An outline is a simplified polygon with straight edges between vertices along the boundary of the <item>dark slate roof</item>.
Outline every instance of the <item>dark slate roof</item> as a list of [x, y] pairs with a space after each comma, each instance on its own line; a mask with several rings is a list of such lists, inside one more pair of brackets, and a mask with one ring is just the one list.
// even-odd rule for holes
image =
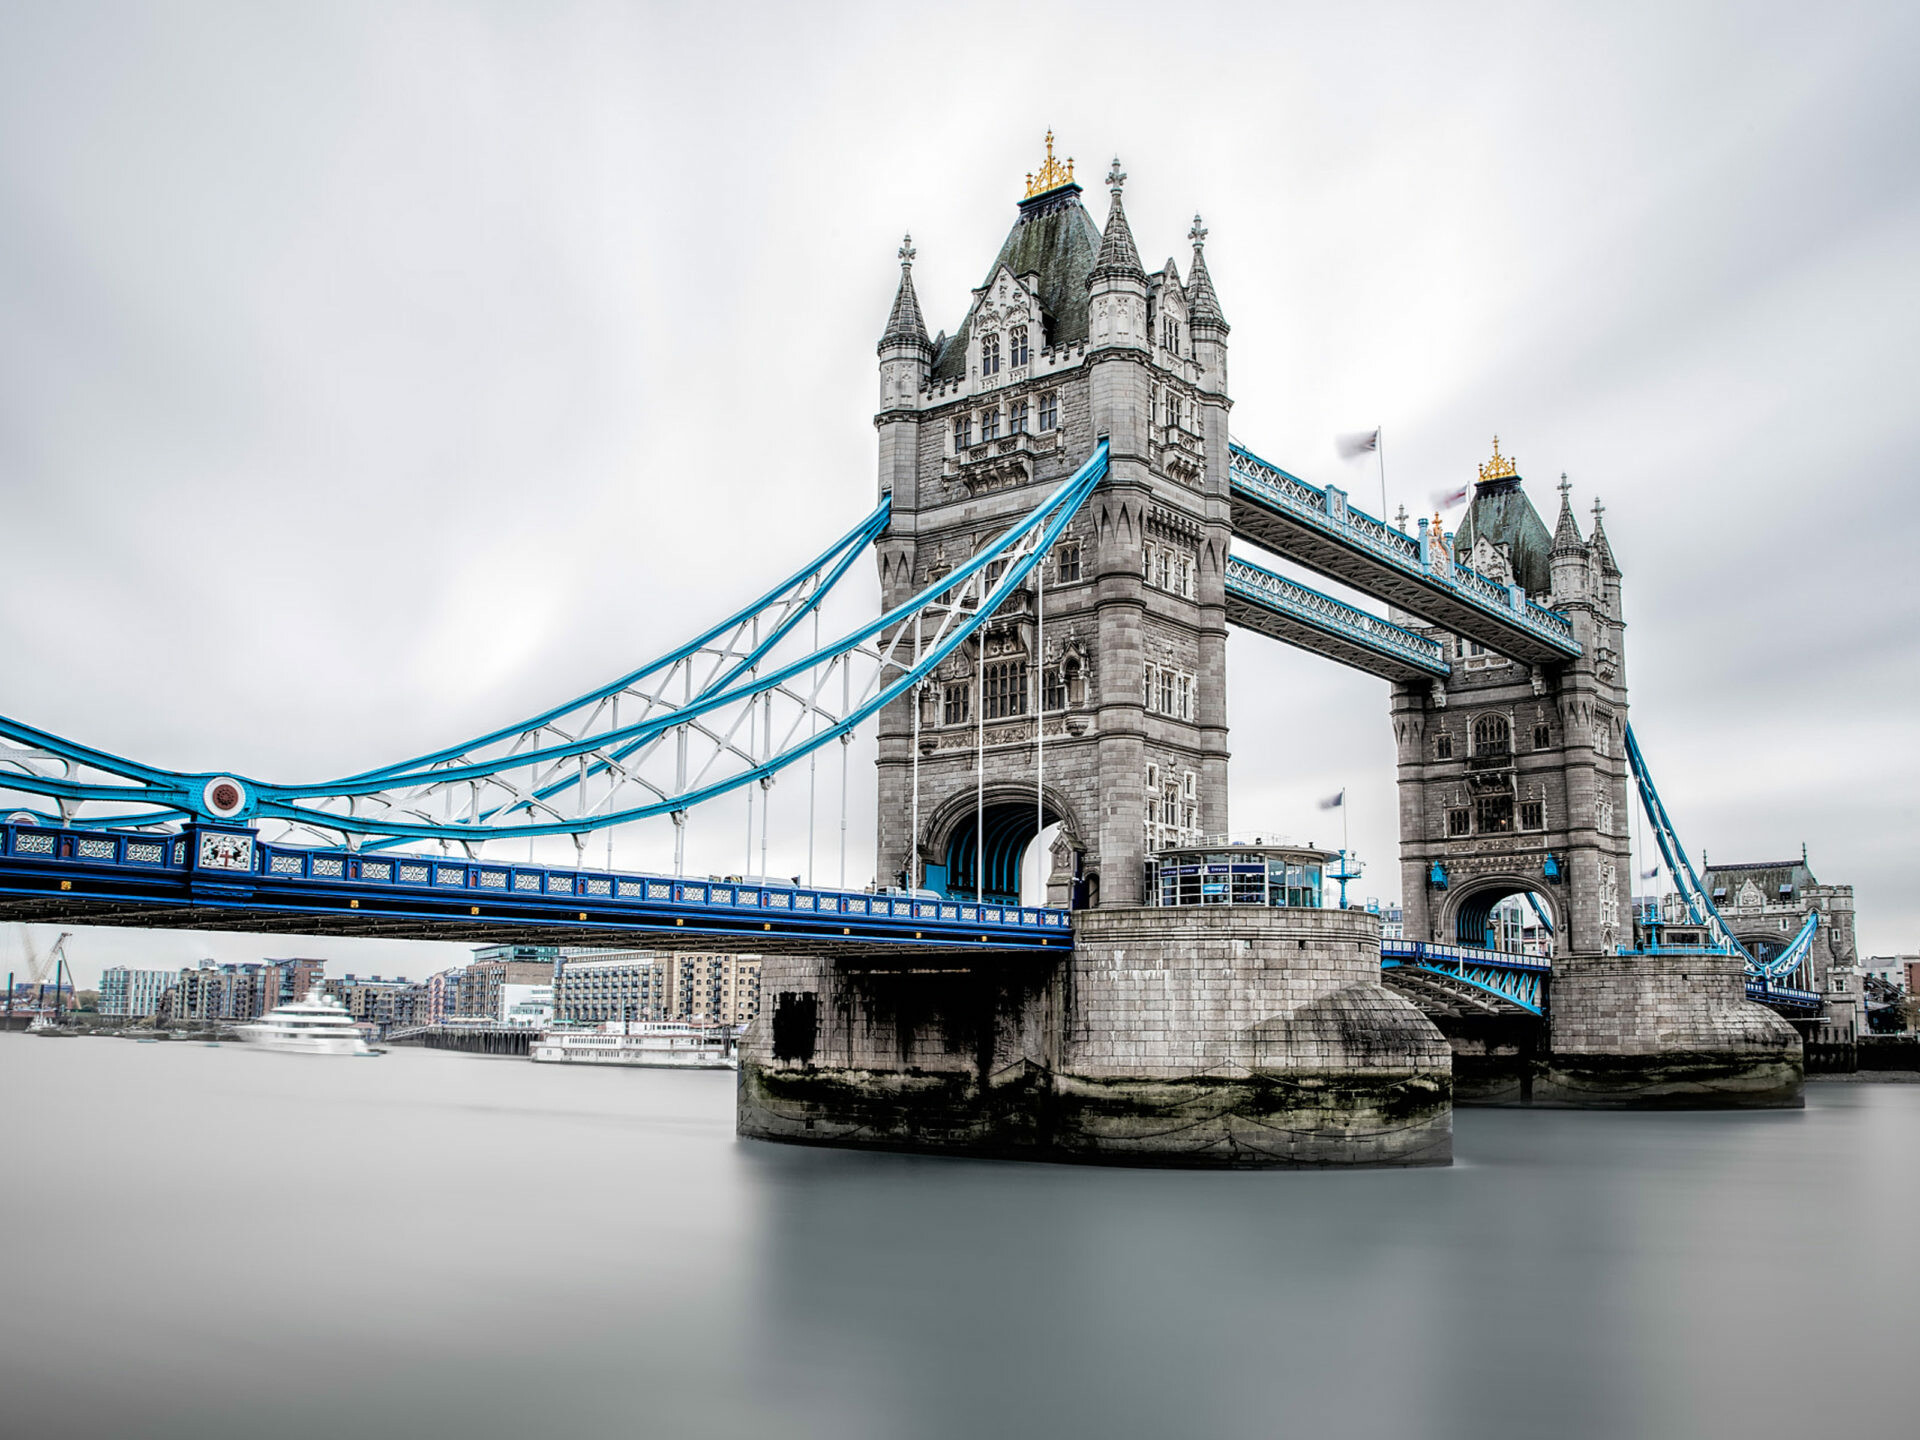
[[1599, 515], [1595, 514], [1595, 527], [1591, 537], [1591, 543], [1600, 565], [1603, 574], [1614, 577], [1619, 577], [1621, 573], [1613, 556]]
[[1144, 282], [1147, 277], [1124, 211], [1120, 190], [1116, 187], [1113, 191], [1107, 223], [1094, 266], [1089, 278], [1132, 278]]
[[1213, 283], [1205, 263], [1202, 246], [1195, 245], [1190, 281], [1187, 288], [1190, 318], [1195, 323], [1212, 323], [1226, 329], [1226, 324]]
[[1530, 595], [1551, 590], [1550, 554], [1555, 542], [1523, 490], [1519, 476], [1476, 483], [1467, 515], [1456, 535], [1455, 550], [1466, 556], [1482, 534], [1494, 545], [1507, 544], [1516, 582]]
[[1571, 553], [1580, 555], [1585, 549], [1585, 543], [1582, 538], [1567, 495], [1563, 492], [1561, 505], [1553, 540], [1551, 554]]
[[[1089, 298], [1086, 284], [1103, 237], [1079, 201], [1079, 186], [1069, 186], [1021, 204], [1020, 213], [981, 285], [987, 286], [1003, 264], [1017, 277], [1035, 273], [1045, 324], [1044, 343], [1049, 346], [1086, 340], [1088, 333]], [[931, 375], [936, 380], [963, 378], [973, 309], [969, 309], [967, 318], [941, 348]]]
[[910, 266], [903, 266], [900, 283], [879, 348], [883, 350], [893, 343], [903, 341], [931, 347], [912, 281]]
[[[1710, 896], [1730, 904], [1735, 903], [1742, 886], [1751, 879], [1768, 903], [1798, 902], [1803, 887], [1818, 883], [1804, 860], [1789, 860], [1711, 865], [1703, 873], [1702, 882]], [[1725, 896], [1715, 895], [1715, 891], [1723, 887]], [[1789, 886], [1789, 892], [1783, 896], [1781, 886]]]

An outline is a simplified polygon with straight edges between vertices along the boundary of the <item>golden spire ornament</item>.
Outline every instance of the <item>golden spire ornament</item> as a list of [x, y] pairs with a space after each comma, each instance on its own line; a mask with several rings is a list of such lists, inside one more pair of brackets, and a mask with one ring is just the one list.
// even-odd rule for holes
[[1484, 482], [1515, 477], [1518, 471], [1512, 458], [1502, 456], [1499, 450], [1498, 438], [1495, 434], [1493, 441], [1493, 455], [1491, 460], [1479, 466], [1479, 481]]
[[1074, 183], [1074, 162], [1070, 156], [1063, 165], [1054, 157], [1054, 135], [1050, 128], [1045, 136], [1046, 154], [1045, 161], [1038, 171], [1028, 173], [1026, 190], [1023, 199], [1029, 199], [1057, 188]]

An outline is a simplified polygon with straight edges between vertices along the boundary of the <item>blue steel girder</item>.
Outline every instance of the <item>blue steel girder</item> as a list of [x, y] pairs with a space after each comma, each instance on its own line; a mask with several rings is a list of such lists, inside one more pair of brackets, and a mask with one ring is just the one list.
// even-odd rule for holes
[[1235, 444], [1230, 450], [1231, 519], [1235, 535], [1455, 634], [1478, 641], [1503, 655], [1530, 664], [1555, 663], [1578, 657], [1582, 653], [1567, 617], [1530, 602], [1518, 586], [1504, 586], [1453, 560], [1438, 536], [1415, 539], [1348, 505], [1343, 491], [1315, 487]]
[[1423, 942], [1382, 940], [1382, 969], [1405, 967], [1437, 975], [1503, 1000], [1537, 1016], [1545, 1013], [1545, 985], [1551, 974], [1550, 960], [1470, 947]]
[[191, 827], [185, 834], [67, 829], [0, 824], [0, 921], [424, 939], [483, 944], [509, 940], [555, 944], [727, 949], [750, 953], [829, 951], [842, 959], [915, 954], [1065, 953], [1072, 945], [1069, 913], [1062, 909], [944, 900], [711, 878], [684, 878], [410, 854], [360, 854], [265, 844], [245, 828]]
[[1229, 558], [1225, 575], [1226, 613], [1229, 623], [1320, 654], [1388, 680], [1411, 682], [1450, 674], [1440, 644], [1236, 556]]

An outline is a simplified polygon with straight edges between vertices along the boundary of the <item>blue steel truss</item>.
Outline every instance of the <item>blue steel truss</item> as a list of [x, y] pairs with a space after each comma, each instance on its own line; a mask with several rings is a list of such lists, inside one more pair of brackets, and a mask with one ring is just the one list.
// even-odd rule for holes
[[1781, 952], [1765, 962], [1754, 955], [1735, 936], [1693, 868], [1657, 790], [1630, 724], [1626, 732], [1626, 746], [1631, 769], [1661, 855], [1694, 924], [1704, 927], [1711, 937], [1713, 951], [1742, 957], [1749, 975], [1769, 982], [1792, 973], [1804, 963], [1821, 920], [1818, 910], [1812, 910], [1796, 935]]
[[1437, 536], [1410, 537], [1382, 521], [1348, 505], [1343, 492], [1312, 486], [1236, 443], [1230, 447], [1230, 483], [1234, 491], [1350, 552], [1360, 552], [1399, 576], [1409, 595], [1444, 595], [1475, 613], [1530, 638], [1542, 656], [1565, 660], [1582, 653], [1568, 617], [1533, 603], [1519, 586], [1504, 586], [1453, 559]]
[[0, 920], [448, 939], [531, 939], [554, 943], [617, 943], [642, 931], [650, 944], [784, 951], [829, 948], [843, 954], [907, 947], [955, 951], [1064, 950], [1072, 946], [1069, 912], [1059, 909], [770, 884], [759, 880], [673, 877], [413, 854], [263, 844], [245, 827], [190, 825], [183, 835], [0, 824]]
[[1454, 945], [1387, 939], [1381, 945], [1383, 970], [1405, 967], [1433, 973], [1504, 1000], [1534, 1015], [1544, 1014], [1544, 983], [1551, 975], [1551, 962], [1543, 958]]
[[[1303, 630], [1338, 643], [1334, 657], [1366, 670], [1396, 678], [1411, 678], [1417, 674], [1443, 678], [1451, 673], [1439, 643], [1233, 555], [1227, 562], [1224, 585], [1230, 602], [1237, 598], [1279, 619], [1287, 630]], [[1254, 617], [1235, 617], [1246, 628], [1265, 629]]]
[[[886, 527], [890, 508], [884, 504], [788, 581], [686, 645], [574, 701], [455, 746], [343, 778], [303, 785], [271, 783], [231, 775], [175, 772], [115, 756], [0, 718], [0, 806], [34, 823], [99, 828], [194, 822], [276, 826], [275, 839], [303, 838], [327, 847], [437, 842], [474, 849], [487, 840], [568, 834], [577, 840], [600, 828], [686, 810], [749, 785], [769, 786], [783, 770], [828, 745], [846, 741], [857, 727], [913, 688], [984, 626], [1007, 598], [1018, 591], [1106, 473], [1108, 452], [1103, 442], [1077, 472], [978, 554], [907, 601], [825, 646], [817, 638], [819, 604]], [[801, 642], [798, 627], [815, 615], [815, 636]]]

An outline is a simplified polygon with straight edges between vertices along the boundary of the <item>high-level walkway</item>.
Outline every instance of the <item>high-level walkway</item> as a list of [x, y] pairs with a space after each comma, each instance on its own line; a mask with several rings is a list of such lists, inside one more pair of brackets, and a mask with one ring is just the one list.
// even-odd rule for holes
[[1453, 560], [1438, 537], [1424, 532], [1417, 540], [1346, 504], [1345, 494], [1334, 487], [1317, 488], [1235, 444], [1230, 453], [1231, 520], [1235, 535], [1366, 594], [1514, 659], [1535, 665], [1575, 658], [1582, 652], [1567, 618], [1530, 601], [1519, 586], [1504, 586]]

